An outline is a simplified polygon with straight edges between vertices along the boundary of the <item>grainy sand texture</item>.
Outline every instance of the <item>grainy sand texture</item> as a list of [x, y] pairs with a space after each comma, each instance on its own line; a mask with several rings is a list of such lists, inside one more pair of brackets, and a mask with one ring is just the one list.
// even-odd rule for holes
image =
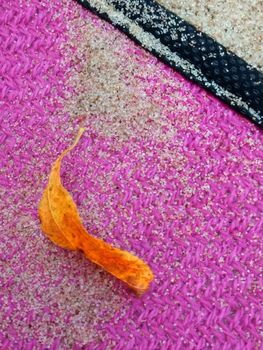
[[226, 47], [256, 67], [263, 70], [263, 32], [262, 28], [263, 18], [263, 0], [243, 0], [239, 1], [233, 0], [195, 0], [191, 1], [173, 0], [157, 0], [161, 4], [194, 25], [200, 30], [210, 35]]
[[[53, 1], [9, 0], [0, 4], [0, 35], [2, 48], [0, 54], [0, 194], [0, 348], [11, 350], [25, 349], [156, 350], [207, 349], [226, 350], [239, 349], [258, 350], [262, 348], [260, 306], [260, 268], [262, 241], [263, 138], [261, 132], [250, 122], [158, 60], [110, 25], [72, 1]], [[64, 185], [74, 198], [85, 226], [91, 234], [141, 257], [152, 267], [155, 276], [151, 289], [139, 299], [121, 283], [88, 261], [79, 253], [64, 250], [51, 243], [41, 231], [38, 215], [38, 205], [54, 160], [72, 142], [81, 121], [87, 129], [77, 146], [63, 161], [61, 177]], [[260, 64], [252, 42], [250, 59], [256, 64]]]

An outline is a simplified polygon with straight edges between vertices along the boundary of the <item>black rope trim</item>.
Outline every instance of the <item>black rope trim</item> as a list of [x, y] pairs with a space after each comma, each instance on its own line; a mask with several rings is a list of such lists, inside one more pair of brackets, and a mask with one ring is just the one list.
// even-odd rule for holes
[[121, 30], [138, 43], [173, 68], [181, 72], [184, 76], [200, 85], [215, 95], [220, 99], [245, 116], [258, 126], [263, 128], [263, 73], [253, 67], [218, 43], [213, 39], [159, 4], [152, 0], [76, 0], [81, 4]]

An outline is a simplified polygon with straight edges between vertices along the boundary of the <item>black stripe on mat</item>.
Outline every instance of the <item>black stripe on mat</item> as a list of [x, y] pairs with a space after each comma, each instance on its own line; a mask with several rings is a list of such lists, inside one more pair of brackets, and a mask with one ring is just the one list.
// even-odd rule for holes
[[253, 67], [218, 43], [213, 39], [162, 6], [153, 0], [76, 0], [82, 5], [108, 21], [128, 35], [134, 40], [170, 66], [181, 72], [185, 76], [208, 90], [236, 110], [244, 115], [258, 126], [263, 127], [263, 73]]

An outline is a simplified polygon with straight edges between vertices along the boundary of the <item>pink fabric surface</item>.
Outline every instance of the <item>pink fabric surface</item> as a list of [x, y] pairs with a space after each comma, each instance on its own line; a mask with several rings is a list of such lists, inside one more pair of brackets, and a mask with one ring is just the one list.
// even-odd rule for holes
[[[257, 128], [197, 86], [186, 80], [123, 36], [124, 48], [119, 54], [127, 65], [136, 61], [145, 71], [144, 76], [132, 76], [139, 92], [161, 109], [157, 119], [151, 115], [142, 118], [143, 128], [135, 124], [134, 133], [126, 139], [97, 130], [96, 125], [102, 116], [87, 116], [85, 133], [76, 149], [64, 160], [62, 176], [64, 185], [72, 194], [79, 208], [85, 227], [94, 235], [140, 256], [153, 268], [155, 279], [147, 293], [139, 299], [120, 283], [83, 258], [80, 253], [66, 251], [53, 245], [41, 232], [37, 215], [38, 202], [45, 186], [51, 165], [59, 153], [69, 145], [78, 127], [79, 119], [73, 118], [64, 109], [65, 101], [75, 95], [68, 78], [77, 72], [77, 65], [65, 44], [72, 29], [77, 32], [70, 9], [75, 9], [77, 14], [112, 38], [117, 30], [81, 9], [73, 1], [67, 1], [62, 8], [59, 1], [6, 1], [0, 5], [0, 129], [0, 207], [1, 211], [0, 270], [0, 345], [2, 349], [93, 349], [124, 349], [128, 350], [183, 349], [253, 350], [262, 348], [262, 309], [260, 303], [260, 275], [262, 271], [262, 161], [263, 157], [262, 134]], [[131, 101], [127, 108], [132, 110], [137, 101]]]

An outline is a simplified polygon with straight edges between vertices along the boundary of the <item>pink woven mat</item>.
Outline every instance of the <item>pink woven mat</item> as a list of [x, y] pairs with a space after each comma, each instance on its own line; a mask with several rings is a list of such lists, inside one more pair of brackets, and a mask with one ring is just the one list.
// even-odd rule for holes
[[[179, 350], [183, 349], [254, 350], [262, 348], [262, 310], [260, 302], [260, 275], [262, 271], [262, 168], [263, 161], [262, 134], [255, 126], [151, 56], [113, 28], [82, 9], [74, 1], [40, 1], [11, 0], [0, 3], [0, 208], [1, 212], [0, 271], [0, 349], [56, 349]], [[64, 185], [72, 194], [77, 204], [85, 226], [90, 233], [143, 258], [153, 269], [155, 277], [150, 289], [143, 297], [137, 298], [121, 283], [89, 262], [79, 253], [66, 251], [52, 244], [41, 232], [37, 212], [40, 197], [46, 184], [51, 165], [61, 151], [67, 147], [77, 131], [80, 118], [69, 113], [67, 106], [75, 104], [77, 93], [73, 81], [79, 80], [80, 63], [74, 56], [78, 46], [68, 45], [70, 38], [80, 35], [79, 19], [87, 24], [87, 28], [102, 38], [102, 46], [116, 48], [109, 56], [119, 60], [118, 83], [133, 90], [133, 98], [128, 99], [119, 92], [107, 97], [113, 83], [108, 80], [100, 107], [104, 104], [105, 113], [86, 113], [86, 131], [79, 144], [64, 161], [62, 175]], [[116, 108], [124, 108], [128, 113], [112, 119], [111, 98], [116, 98]], [[89, 94], [97, 83], [91, 74]]]

